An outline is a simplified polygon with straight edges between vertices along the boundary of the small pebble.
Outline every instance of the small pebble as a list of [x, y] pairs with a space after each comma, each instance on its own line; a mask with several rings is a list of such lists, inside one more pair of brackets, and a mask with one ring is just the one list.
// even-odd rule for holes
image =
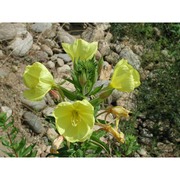
[[57, 62], [60, 67], [64, 66], [64, 62], [63, 59], [59, 58], [58, 57]]
[[2, 106], [1, 109], [2, 112], [6, 113], [7, 118], [9, 118], [12, 114], [12, 109], [7, 106]]
[[47, 135], [48, 139], [52, 142], [58, 137], [58, 133], [53, 129], [55, 128], [49, 128], [47, 131]]
[[144, 149], [142, 148], [137, 151], [141, 156], [147, 156], [147, 151]]
[[37, 116], [30, 112], [26, 112], [23, 114], [24, 120], [24, 122], [26, 122], [32, 130], [34, 132], [38, 134], [45, 132], [45, 131], [44, 127], [43, 127], [41, 122], [39, 118]]
[[51, 61], [48, 61], [47, 63], [47, 67], [51, 69], [54, 69], [55, 67], [55, 63]]
[[46, 117], [47, 116], [52, 116], [52, 112], [54, 111], [54, 108], [50, 107], [46, 107], [43, 111], [43, 115]]
[[37, 111], [39, 111], [45, 108], [47, 105], [44, 99], [40, 101], [32, 101], [28, 100], [23, 97], [21, 97], [21, 99], [22, 103], [23, 103], [33, 109]]
[[41, 46], [41, 47], [43, 51], [44, 51], [50, 56], [54, 55], [53, 54], [53, 50], [52, 52], [51, 48], [44, 44]]
[[62, 67], [57, 68], [57, 70], [58, 74], [65, 73], [67, 73], [69, 70], [69, 73], [71, 69], [69, 65], [66, 64]]

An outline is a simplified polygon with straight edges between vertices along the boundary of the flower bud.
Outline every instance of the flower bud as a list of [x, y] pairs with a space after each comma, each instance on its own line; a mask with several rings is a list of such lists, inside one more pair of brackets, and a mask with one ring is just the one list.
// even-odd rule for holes
[[129, 64], [128, 64], [127, 60], [123, 59], [118, 62], [118, 63], [115, 67], [114, 71], [110, 84], [111, 87], [123, 92], [130, 92], [134, 90], [134, 89], [140, 85], [140, 76], [137, 70], [136, 70]]
[[82, 87], [85, 86], [85, 85], [87, 81], [86, 73], [83, 71], [82, 74], [79, 75], [79, 80], [80, 84]]

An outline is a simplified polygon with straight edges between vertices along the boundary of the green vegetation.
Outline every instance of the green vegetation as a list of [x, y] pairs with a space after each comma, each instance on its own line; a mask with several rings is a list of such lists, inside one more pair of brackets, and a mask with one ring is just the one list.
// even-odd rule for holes
[[34, 144], [27, 146], [27, 143], [25, 138], [23, 137], [18, 139], [19, 131], [14, 125], [14, 121], [13, 117], [7, 118], [6, 113], [1, 113], [0, 116], [0, 127], [3, 131], [6, 134], [2, 136], [1, 135], [0, 139], [2, 143], [8, 150], [9, 151], [0, 150], [9, 156], [10, 157], [35, 157], [37, 153], [34, 149], [35, 144]]
[[[178, 143], [174, 140], [179, 137], [180, 133], [180, 103], [179, 99], [180, 95], [180, 32], [180, 24], [170, 23], [135, 23], [123, 24], [113, 23], [112, 26], [112, 32], [115, 39], [116, 40], [122, 41], [124, 36], [126, 36], [131, 39], [133, 39], [135, 44], [142, 45], [144, 49], [141, 58], [141, 65], [143, 69], [148, 71], [149, 74], [146, 79], [143, 79], [137, 95], [137, 112], [145, 114], [147, 120], [149, 119], [154, 121], [155, 123], [151, 133], [153, 133], [154, 137], [153, 141], [159, 141], [163, 142], [167, 140], [176, 144]], [[164, 128], [163, 132], [158, 131], [160, 127], [166, 124], [170, 125], [168, 127]]]

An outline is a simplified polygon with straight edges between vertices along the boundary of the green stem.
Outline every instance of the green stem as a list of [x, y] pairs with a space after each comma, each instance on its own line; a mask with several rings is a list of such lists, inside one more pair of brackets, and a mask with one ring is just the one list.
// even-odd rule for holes
[[61, 96], [62, 100], [62, 101], [66, 101], [65, 98], [65, 96], [62, 90], [60, 84], [57, 88], [58, 91]]
[[110, 152], [107, 146], [106, 148], [102, 142], [101, 142], [96, 138], [91, 136], [90, 142], [96, 145], [97, 145], [103, 149], [108, 153], [109, 156], [110, 154]]
[[[9, 139], [11, 146], [13, 144], [12, 141], [11, 137], [10, 136], [8, 132], [7, 135]], [[18, 155], [14, 148], [12, 146], [12, 149], [16, 157], [18, 157]]]
[[107, 112], [106, 110], [102, 112], [97, 115], [96, 114], [96, 118], [101, 115]]

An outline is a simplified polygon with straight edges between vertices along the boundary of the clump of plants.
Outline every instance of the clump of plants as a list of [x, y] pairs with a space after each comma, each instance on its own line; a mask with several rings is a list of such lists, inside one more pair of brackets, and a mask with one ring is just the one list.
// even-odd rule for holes
[[[0, 127], [3, 131], [4, 136], [3, 134], [0, 138], [1, 143], [8, 149], [6, 150], [0, 150], [3, 152], [8, 156], [11, 157], [35, 157], [37, 153], [36, 149], [35, 151], [34, 148], [35, 144], [29, 145], [27, 145], [26, 139], [23, 137], [21, 137], [21, 133], [20, 135], [18, 128], [14, 126], [14, 120], [12, 116], [8, 118], [7, 119], [6, 113], [0, 113]], [[18, 136], [19, 134], [19, 138]]]
[[[105, 88], [103, 85], [96, 87], [95, 84], [97, 81], [100, 74], [103, 62], [103, 59], [96, 61], [95, 56], [99, 44], [96, 42], [89, 43], [81, 39], [77, 39], [73, 44], [62, 43], [62, 46], [65, 52], [71, 57], [73, 64], [73, 68], [71, 72], [71, 78], [62, 79], [62, 83], [56, 83], [53, 77], [46, 67], [42, 63], [36, 62], [33, 64], [27, 66], [23, 75], [23, 81], [27, 88], [24, 92], [24, 97], [32, 101], [38, 101], [44, 98], [45, 95], [49, 92], [51, 93], [56, 101], [57, 105], [53, 113], [55, 127], [59, 135], [54, 141], [51, 148], [51, 153], [47, 156], [70, 157], [101, 157], [124, 156], [131, 156], [138, 148], [135, 136], [126, 136], [120, 127], [121, 121], [124, 119], [128, 119], [130, 111], [121, 106], [104, 106], [104, 101], [110, 96], [114, 89], [124, 92], [131, 92], [140, 85], [140, 77], [138, 71], [133, 68], [125, 59], [121, 59], [114, 68], [114, 72], [108, 85]], [[67, 81], [74, 85], [75, 91], [70, 91], [62, 86], [62, 84]], [[114, 119], [111, 123], [106, 119], [109, 114], [112, 114]], [[105, 114], [105, 119], [103, 120], [98, 117], [103, 114]]]
[[[142, 54], [141, 59], [141, 64], [144, 69], [148, 69], [150, 72], [149, 76], [143, 81], [139, 89], [139, 93], [137, 95], [137, 112], [145, 114], [146, 118], [154, 121], [155, 123], [154, 128], [151, 130], [154, 136], [153, 142], [155, 140], [155, 142], [168, 140], [172, 142], [177, 144], [175, 139], [179, 137], [180, 127], [180, 121], [179, 117], [180, 111], [180, 104], [178, 100], [180, 95], [180, 79], [179, 81], [180, 73], [180, 58], [179, 60], [180, 50], [179, 42], [180, 36], [180, 23], [152, 23], [132, 24], [116, 24], [112, 24], [112, 31], [116, 36], [122, 37], [126, 35], [131, 38], [135, 39], [137, 44], [142, 44], [144, 48], [143, 56]], [[164, 124], [169, 124], [169, 129], [165, 128], [162, 133], [160, 130]], [[148, 64], [152, 64], [152, 68], [148, 68]], [[166, 54], [162, 53], [165, 49]]]

